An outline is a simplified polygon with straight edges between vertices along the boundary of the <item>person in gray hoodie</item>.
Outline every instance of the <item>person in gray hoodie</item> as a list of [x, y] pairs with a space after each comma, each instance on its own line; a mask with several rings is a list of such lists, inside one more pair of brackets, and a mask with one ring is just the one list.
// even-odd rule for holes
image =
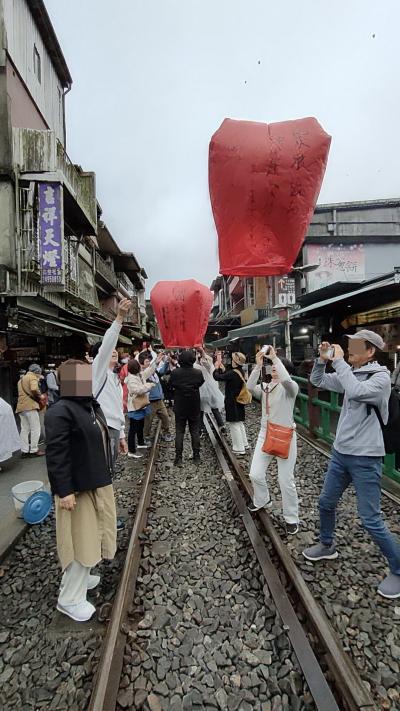
[[[347, 487], [352, 483], [356, 492], [358, 512], [363, 525], [388, 561], [390, 572], [378, 587], [378, 593], [386, 598], [394, 599], [400, 597], [400, 546], [383, 521], [380, 508], [382, 461], [385, 451], [382, 430], [374, 407], [378, 408], [385, 425], [388, 419], [388, 403], [391, 389], [390, 374], [387, 368], [378, 364], [375, 357], [377, 352], [385, 347], [382, 337], [371, 331], [364, 329], [349, 337], [349, 364], [345, 362], [341, 346], [322, 343], [319, 357], [316, 361], [309, 379], [315, 387], [345, 394], [338, 424], [330, 462], [319, 501], [320, 523], [320, 542], [303, 551], [304, 558], [311, 561], [337, 558], [338, 554], [334, 542], [334, 535], [337, 505]], [[335, 373], [325, 374], [327, 360], [332, 360]]]

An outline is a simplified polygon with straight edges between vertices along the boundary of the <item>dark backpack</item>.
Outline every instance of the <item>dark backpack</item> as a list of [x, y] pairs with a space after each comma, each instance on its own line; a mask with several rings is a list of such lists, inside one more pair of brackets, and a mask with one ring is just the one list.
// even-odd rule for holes
[[42, 378], [39, 382], [39, 387], [41, 394], [47, 394], [48, 392], [48, 386], [46, 380], [46, 378]]
[[[374, 405], [368, 405], [368, 411], [371, 407], [375, 412], [381, 426], [384, 442], [386, 454], [391, 454], [400, 453], [400, 389], [396, 386], [392, 386], [388, 404], [388, 420], [386, 425], [384, 424], [378, 407]], [[375, 373], [369, 373], [367, 379], [369, 379]]]

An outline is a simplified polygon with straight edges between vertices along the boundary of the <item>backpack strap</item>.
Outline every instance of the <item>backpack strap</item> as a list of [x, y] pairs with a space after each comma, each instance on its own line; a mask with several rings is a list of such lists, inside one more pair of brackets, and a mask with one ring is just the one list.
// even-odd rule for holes
[[[367, 416], [371, 415], [371, 410], [375, 410], [374, 411], [378, 419], [381, 429], [383, 430], [385, 426], [383, 422], [381, 414], [379, 409], [376, 405], [368, 404], [367, 405]], [[375, 373], [380, 371], [376, 371], [374, 372], [368, 373], [366, 380], [369, 380]]]
[[237, 369], [233, 369], [236, 374], [238, 374], [241, 379], [245, 385], [247, 385], [246, 381], [242, 373]]
[[108, 372], [106, 376], [106, 377], [100, 389], [95, 397], [95, 400], [98, 400], [98, 398], [103, 390], [107, 382], [108, 374]]
[[375, 405], [371, 405], [372, 408], [375, 412], [379, 422], [381, 429], [383, 430], [385, 426], [383, 422], [381, 414], [378, 407]]

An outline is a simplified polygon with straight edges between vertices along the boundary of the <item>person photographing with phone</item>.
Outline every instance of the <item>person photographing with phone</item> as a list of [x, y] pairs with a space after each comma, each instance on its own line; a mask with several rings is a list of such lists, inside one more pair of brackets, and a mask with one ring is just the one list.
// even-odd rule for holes
[[[272, 504], [266, 477], [267, 470], [273, 459], [276, 458], [278, 469], [278, 479], [282, 497], [282, 508], [288, 534], [293, 535], [297, 533], [299, 524], [298, 499], [294, 476], [294, 471], [297, 455], [297, 444], [293, 412], [299, 386], [290, 376], [294, 369], [292, 364], [285, 359], [278, 359], [273, 346], [265, 346], [256, 354], [256, 365], [248, 379], [247, 386], [251, 393], [262, 401], [262, 410], [261, 425], [253, 456], [250, 471], [250, 476], [253, 486], [253, 504], [248, 508], [253, 513], [263, 508], [267, 508]], [[262, 374], [262, 383], [257, 384]]]
[[[390, 572], [378, 587], [378, 593], [384, 597], [391, 599], [400, 597], [400, 545], [385, 525], [380, 511], [382, 459], [385, 453], [384, 441], [378, 412], [384, 425], [388, 420], [388, 404], [391, 388], [389, 369], [377, 363], [376, 354], [386, 346], [381, 337], [374, 332], [364, 329], [348, 337], [349, 364], [344, 359], [344, 352], [340, 346], [323, 342], [320, 347], [320, 354], [314, 365], [310, 378], [311, 383], [316, 387], [344, 394], [344, 398], [330, 460], [319, 502], [320, 524], [320, 542], [303, 551], [304, 558], [311, 561], [335, 559], [338, 555], [334, 541], [337, 505], [348, 486], [353, 484], [356, 494], [358, 511], [362, 524], [388, 561]], [[330, 359], [336, 373], [327, 374], [324, 369]]]

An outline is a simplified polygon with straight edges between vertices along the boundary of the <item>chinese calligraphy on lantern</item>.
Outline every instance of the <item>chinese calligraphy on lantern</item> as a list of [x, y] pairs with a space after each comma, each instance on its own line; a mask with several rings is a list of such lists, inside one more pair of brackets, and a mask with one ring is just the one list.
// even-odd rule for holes
[[38, 187], [39, 195], [39, 213], [40, 247], [41, 280], [43, 285], [62, 285], [64, 280], [63, 263], [63, 233], [62, 210], [62, 191], [60, 183], [40, 183]]

